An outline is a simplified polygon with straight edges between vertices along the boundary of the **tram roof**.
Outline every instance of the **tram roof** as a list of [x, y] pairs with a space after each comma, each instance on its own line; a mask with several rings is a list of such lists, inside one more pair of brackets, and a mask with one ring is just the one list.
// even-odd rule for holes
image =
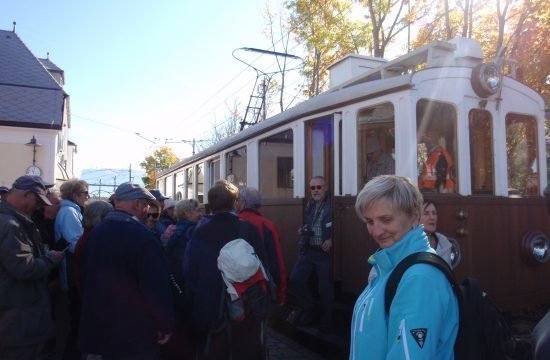
[[198, 153], [181, 161], [160, 173], [159, 176], [163, 176], [186, 166], [186, 165], [202, 158], [208, 157], [258, 135], [303, 117], [330, 110], [348, 102], [353, 102], [367, 99], [399, 91], [408, 89], [412, 86], [411, 83], [412, 74], [406, 74], [406, 75], [359, 84], [332, 92], [326, 92], [305, 101], [285, 111], [271, 117], [262, 122], [249, 127], [238, 133], [232, 136], [222, 140], [216, 144]]

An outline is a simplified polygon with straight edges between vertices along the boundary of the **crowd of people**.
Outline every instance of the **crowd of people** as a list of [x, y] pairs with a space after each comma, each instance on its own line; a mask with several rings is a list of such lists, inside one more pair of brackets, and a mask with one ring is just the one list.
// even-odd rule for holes
[[[317, 323], [321, 333], [330, 333], [334, 330], [333, 315], [334, 297], [332, 275], [333, 227], [331, 199], [327, 182], [321, 175], [310, 179], [310, 200], [305, 207], [304, 224], [298, 231], [300, 253], [293, 269], [287, 277], [278, 225], [261, 215], [262, 197], [258, 190], [251, 187], [240, 189], [226, 180], [218, 180], [208, 192], [208, 212], [203, 215], [200, 203], [194, 199], [174, 201], [157, 190], [150, 190], [131, 182], [120, 184], [109, 201], [90, 199], [87, 182], [77, 179], [64, 182], [58, 190], [37, 176], [26, 175], [16, 179], [11, 188], [0, 189], [0, 359], [84, 359], [88, 360], [135, 359], [260, 359], [266, 357], [266, 321], [246, 308], [239, 321], [232, 321], [228, 308], [235, 304], [233, 295], [242, 294], [251, 278], [232, 285], [221, 271], [220, 252], [238, 239], [246, 242], [261, 265], [256, 273], [272, 305], [284, 305], [290, 298], [292, 303], [286, 320], [294, 325]], [[415, 358], [453, 359], [453, 348], [459, 325], [458, 305], [450, 284], [442, 273], [430, 265], [416, 264], [403, 276], [389, 312], [385, 312], [385, 287], [392, 270], [406, 256], [418, 252], [438, 254], [453, 268], [461, 258], [456, 242], [437, 231], [437, 204], [423, 199], [417, 185], [407, 178], [393, 175], [383, 175], [372, 178], [357, 196], [355, 210], [379, 248], [368, 260], [372, 267], [367, 286], [356, 301], [351, 328], [350, 359]], [[313, 294], [310, 279], [316, 279], [318, 294]]]
[[[223, 359], [257, 359], [265, 356], [265, 322], [252, 316], [239, 323], [229, 323], [219, 310], [224, 302], [221, 293], [225, 291], [217, 262], [220, 249], [230, 240], [242, 238], [252, 245], [255, 253], [270, 274], [269, 279], [276, 290], [271, 300], [275, 304], [284, 304], [286, 297], [286, 273], [277, 226], [260, 214], [261, 194], [254, 188], [237, 189], [233, 184], [220, 179], [208, 192], [209, 213], [203, 217], [199, 202], [193, 199], [178, 201], [170, 199], [157, 190], [148, 190], [138, 184], [126, 183], [119, 185], [110, 200], [90, 200], [87, 182], [75, 178], [64, 182], [58, 190], [47, 184], [38, 176], [22, 176], [15, 181], [11, 189], [1, 189], [0, 218], [0, 319], [0, 359]], [[231, 331], [223, 330], [231, 325]]]

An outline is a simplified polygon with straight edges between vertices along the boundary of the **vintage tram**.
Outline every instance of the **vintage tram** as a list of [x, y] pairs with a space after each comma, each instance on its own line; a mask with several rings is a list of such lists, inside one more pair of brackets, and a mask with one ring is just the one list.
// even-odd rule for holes
[[[206, 203], [205, 193], [218, 178], [225, 178], [240, 187], [251, 186], [258, 188], [264, 197], [263, 213], [280, 227], [286, 266], [291, 269], [298, 255], [297, 230], [302, 224], [309, 179], [320, 174], [328, 180], [334, 209], [334, 226], [333, 273], [336, 287], [341, 294], [358, 294], [365, 285], [369, 268], [367, 257], [377, 249], [354, 210], [355, 196], [374, 173], [369, 166], [374, 149], [388, 158], [396, 174], [418, 179], [425, 197], [435, 201], [439, 208], [439, 230], [456, 240], [456, 272], [459, 278], [467, 276], [479, 278], [482, 286], [502, 309], [509, 310], [550, 303], [550, 210], [544, 196], [548, 181], [544, 118], [544, 103], [540, 95], [516, 79], [514, 63], [501, 58], [485, 64], [479, 43], [471, 39], [457, 38], [447, 42], [437, 41], [391, 61], [358, 55], [349, 55], [330, 66], [330, 90], [224, 140], [160, 173], [156, 181], [159, 189], [175, 199], [194, 198]], [[430, 142], [426, 141], [427, 133], [449, 154], [444, 181], [426, 181]], [[506, 67], [509, 73], [504, 77], [501, 70]]]

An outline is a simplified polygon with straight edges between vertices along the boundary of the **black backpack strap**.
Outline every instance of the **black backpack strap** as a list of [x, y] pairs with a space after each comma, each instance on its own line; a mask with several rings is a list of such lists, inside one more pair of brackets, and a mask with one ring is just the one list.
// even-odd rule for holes
[[249, 239], [250, 233], [249, 229], [248, 224], [246, 221], [242, 220], [239, 219], [239, 236], [246, 240], [248, 243]]
[[449, 266], [439, 255], [427, 252], [417, 252], [419, 253], [414, 253], [404, 258], [394, 269], [390, 275], [385, 288], [385, 307], [386, 315], [388, 315], [392, 302], [397, 290], [400, 281], [404, 273], [413, 265], [420, 263], [429, 264], [437, 268], [444, 273], [446, 277], [452, 286], [460, 305], [461, 300], [460, 289], [456, 281], [454, 274]]

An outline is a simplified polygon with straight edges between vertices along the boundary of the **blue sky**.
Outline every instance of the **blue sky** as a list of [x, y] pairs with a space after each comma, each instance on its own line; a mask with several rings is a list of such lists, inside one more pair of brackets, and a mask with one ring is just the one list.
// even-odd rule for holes
[[[265, 9], [266, 1], [259, 0], [207, 1], [159, 0], [155, 1], [133, 0], [102, 0], [86, 1], [64, 0], [37, 1], [33, 0], [1, 0], [0, 5], [0, 29], [11, 30], [13, 21], [17, 21], [16, 32], [37, 57], [45, 57], [49, 51], [51, 60], [65, 71], [67, 91], [71, 98], [72, 126], [69, 139], [78, 144], [77, 169], [92, 168], [127, 168], [130, 163], [136, 169], [140, 161], [158, 145], [163, 145], [166, 138], [190, 140], [194, 137], [199, 139], [208, 135], [213, 122], [223, 122], [228, 109], [237, 98], [243, 111], [256, 73], [231, 57], [233, 49], [243, 47], [270, 48], [270, 42], [264, 34], [266, 27]], [[190, 156], [192, 146], [185, 144], [171, 145], [180, 156]], [[155, 145], [137, 136], [135, 131], [152, 140], [159, 139]], [[269, 0], [270, 6], [276, 9], [280, 8], [281, 1]]]

